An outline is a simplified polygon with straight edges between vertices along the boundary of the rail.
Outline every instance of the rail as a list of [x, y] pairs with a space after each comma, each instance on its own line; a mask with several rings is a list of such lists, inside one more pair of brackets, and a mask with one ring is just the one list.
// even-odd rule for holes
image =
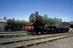
[[9, 48], [10, 47], [11, 48], [12, 45], [12, 48], [14, 48], [25, 47], [29, 46], [40, 43], [50, 41], [58, 39], [68, 37], [73, 35], [69, 33], [65, 33], [63, 34], [59, 34], [49, 35], [45, 35], [35, 36], [25, 37], [13, 38], [1, 39], [0, 42], [1, 47], [4, 47]]

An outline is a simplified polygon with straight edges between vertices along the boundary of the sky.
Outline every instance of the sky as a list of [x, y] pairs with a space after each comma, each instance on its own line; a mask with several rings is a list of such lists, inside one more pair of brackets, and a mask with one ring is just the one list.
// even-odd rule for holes
[[39, 14], [43, 16], [43, 15], [48, 14], [46, 15], [50, 18], [55, 18], [53, 17], [60, 18], [64, 21], [69, 21], [73, 20], [73, 0], [0, 0], [0, 18], [6, 17], [7, 18], [13, 18], [21, 20], [25, 20], [28, 21], [29, 20], [29, 16], [33, 13], [37, 11], [39, 12]]

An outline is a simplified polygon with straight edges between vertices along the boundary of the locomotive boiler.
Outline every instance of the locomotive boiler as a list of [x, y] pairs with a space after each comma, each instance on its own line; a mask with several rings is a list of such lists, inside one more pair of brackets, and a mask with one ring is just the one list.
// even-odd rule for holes
[[28, 25], [23, 27], [24, 30], [28, 31], [29, 34], [44, 34], [53, 33], [57, 33], [68, 32], [70, 27], [68, 26], [70, 25], [64, 24], [64, 21], [63, 23], [61, 19], [53, 18], [55, 19], [49, 18], [47, 18], [47, 15], [43, 16], [39, 15], [38, 12], [35, 12], [35, 14], [31, 14], [29, 18], [29, 20], [32, 24], [33, 25]]

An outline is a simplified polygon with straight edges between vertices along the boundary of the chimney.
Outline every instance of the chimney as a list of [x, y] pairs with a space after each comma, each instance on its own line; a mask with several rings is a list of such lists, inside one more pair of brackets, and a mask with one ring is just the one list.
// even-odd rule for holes
[[38, 15], [38, 12], [35, 12], [36, 15]]

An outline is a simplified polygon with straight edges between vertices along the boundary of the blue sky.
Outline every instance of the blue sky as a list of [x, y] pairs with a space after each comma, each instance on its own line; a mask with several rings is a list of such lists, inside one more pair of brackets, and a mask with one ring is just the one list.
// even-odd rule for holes
[[29, 18], [30, 14], [36, 12], [34, 11], [38, 11], [40, 15], [45, 15], [46, 14], [49, 16], [47, 17], [54, 18], [55, 17], [63, 19], [63, 21], [69, 21], [73, 20], [73, 0], [0, 0], [0, 18], [6, 17], [9, 18], [13, 18], [21, 20], [29, 20]]

